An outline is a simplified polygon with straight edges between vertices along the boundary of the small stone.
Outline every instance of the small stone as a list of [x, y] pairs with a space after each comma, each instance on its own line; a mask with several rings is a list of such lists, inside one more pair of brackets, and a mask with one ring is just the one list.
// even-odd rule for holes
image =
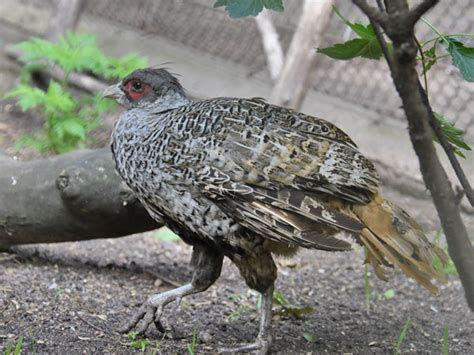
[[202, 343], [211, 343], [213, 341], [213, 337], [208, 331], [204, 331], [199, 334], [199, 338]]

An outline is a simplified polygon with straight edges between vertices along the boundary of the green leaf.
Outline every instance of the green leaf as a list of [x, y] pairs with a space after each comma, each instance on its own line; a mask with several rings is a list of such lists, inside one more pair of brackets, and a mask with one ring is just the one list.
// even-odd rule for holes
[[371, 24], [366, 25], [359, 23], [353, 23], [351, 22], [340, 13], [336, 6], [333, 6], [334, 11], [344, 22], [349, 27], [361, 38], [371, 39], [376, 38], [375, 30]]
[[54, 58], [57, 54], [54, 44], [41, 38], [33, 37], [28, 40], [14, 46], [22, 51], [21, 59], [27, 62], [30, 62], [40, 60], [46, 60]]
[[217, 0], [214, 5], [215, 8], [220, 7], [224, 5], [226, 10], [232, 18], [238, 18], [248, 16], [256, 16], [265, 8], [276, 11], [283, 11], [284, 9], [282, 2], [282, 0]]
[[[365, 25], [360, 23], [353, 23], [343, 16], [335, 6], [334, 8], [335, 13], [344, 21], [344, 23], [348, 26], [357, 34], [358, 38], [357, 38], [341, 43], [334, 44], [332, 47], [318, 48], [316, 52], [324, 54], [334, 59], [343, 60], [349, 60], [357, 57], [361, 57], [371, 59], [379, 59], [383, 56], [383, 52], [378, 40], [373, 26], [370, 24]], [[387, 43], [388, 50], [392, 50], [392, 43]]]
[[169, 229], [165, 227], [162, 227], [164, 228], [161, 228], [154, 234], [154, 238], [159, 241], [169, 241], [173, 242], [181, 239], [173, 232]]
[[312, 307], [308, 306], [300, 307], [301, 306], [296, 306], [290, 303], [284, 295], [279, 291], [274, 291], [273, 299], [275, 303], [281, 306], [281, 308], [274, 311], [273, 315], [286, 316], [293, 316], [299, 319], [302, 315], [311, 313], [313, 311]]
[[392, 289], [388, 289], [390, 290], [385, 291], [383, 295], [385, 299], [390, 300], [388, 299], [392, 299], [395, 295], [395, 291]]
[[[440, 114], [436, 112], [433, 112], [434, 115], [441, 127], [444, 134], [448, 140], [452, 145], [455, 153], [459, 156], [465, 158], [465, 156], [460, 149], [471, 150], [471, 148], [464, 140], [463, 136], [465, 132], [454, 125], [454, 123], [448, 121]], [[433, 140], [439, 144], [437, 137], [433, 134]]]
[[24, 84], [19, 84], [16, 88], [9, 92], [4, 96], [7, 98], [11, 98], [13, 97], [18, 98], [18, 104], [23, 111], [27, 111], [34, 108], [39, 105], [44, 103], [46, 99], [46, 93], [40, 89]]
[[446, 37], [448, 41], [448, 45], [447, 52], [451, 55], [453, 64], [459, 69], [461, 74], [465, 80], [470, 82], [474, 82], [474, 47], [467, 47], [460, 41], [454, 39], [450, 37]]
[[371, 39], [361, 38], [357, 38], [343, 43], [336, 44], [331, 47], [322, 48], [318, 48], [316, 52], [324, 54], [334, 59], [345, 60], [349, 60], [358, 57], [362, 57], [370, 59], [379, 59], [383, 54], [382, 50], [376, 38]]
[[314, 340], [314, 335], [310, 333], [306, 332], [303, 332], [303, 336], [306, 341], [309, 342], [313, 342]]
[[61, 85], [55, 81], [51, 80], [46, 95], [44, 104], [46, 112], [52, 114], [62, 114], [66, 113], [71, 112], [76, 109], [76, 102], [70, 93], [65, 91]]
[[77, 137], [81, 140], [85, 140], [86, 138], [86, 132], [84, 127], [83, 126], [83, 121], [77, 118], [69, 118], [56, 125], [57, 127], [61, 127], [65, 133], [72, 136]]

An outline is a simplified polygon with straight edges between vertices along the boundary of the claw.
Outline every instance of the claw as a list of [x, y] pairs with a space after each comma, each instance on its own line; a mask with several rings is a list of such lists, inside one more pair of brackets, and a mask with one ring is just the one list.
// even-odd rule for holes
[[127, 333], [131, 331], [140, 321], [145, 315], [146, 313], [144, 310], [143, 305], [142, 305], [139, 310], [139, 311], [134, 314], [127, 322], [120, 327], [119, 326], [118, 332], [123, 333]]
[[163, 325], [161, 321], [155, 319], [154, 322], [156, 328], [160, 333], [164, 334], [166, 331], [166, 330]]
[[138, 334], [144, 334], [153, 322], [159, 331], [165, 330], [160, 321], [164, 308], [167, 304], [175, 300], [179, 301], [183, 296], [195, 292], [195, 288], [190, 283], [179, 288], [159, 294], [153, 295], [147, 299], [147, 300], [131, 318], [123, 326], [118, 329], [119, 332], [126, 333], [130, 331], [134, 328], [136, 328]]
[[182, 297], [177, 297], [176, 300], [176, 309], [179, 309], [182, 299]]
[[153, 308], [148, 308], [145, 315], [141, 320], [136, 327], [139, 334], [144, 334], [147, 330], [150, 324], [154, 321], [154, 317], [155, 309]]

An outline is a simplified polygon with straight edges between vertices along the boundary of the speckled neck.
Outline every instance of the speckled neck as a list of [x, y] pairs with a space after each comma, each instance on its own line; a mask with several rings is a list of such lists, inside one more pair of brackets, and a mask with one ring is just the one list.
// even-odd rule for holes
[[173, 90], [169, 90], [164, 94], [159, 97], [159, 98], [152, 102], [148, 102], [143, 108], [150, 112], [157, 113], [171, 109], [174, 109], [191, 103], [191, 100], [187, 98], [187, 96], [182, 93], [177, 92]]

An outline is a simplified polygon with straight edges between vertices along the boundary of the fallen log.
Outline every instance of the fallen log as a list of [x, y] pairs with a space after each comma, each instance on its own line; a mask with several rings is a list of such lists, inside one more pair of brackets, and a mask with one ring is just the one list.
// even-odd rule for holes
[[162, 226], [152, 220], [139, 201], [134, 198], [129, 190], [115, 173], [111, 154], [108, 148], [96, 150], [82, 150], [58, 156], [26, 162], [22, 162], [0, 155], [0, 249], [19, 244], [60, 242], [125, 236], [158, 228]]

